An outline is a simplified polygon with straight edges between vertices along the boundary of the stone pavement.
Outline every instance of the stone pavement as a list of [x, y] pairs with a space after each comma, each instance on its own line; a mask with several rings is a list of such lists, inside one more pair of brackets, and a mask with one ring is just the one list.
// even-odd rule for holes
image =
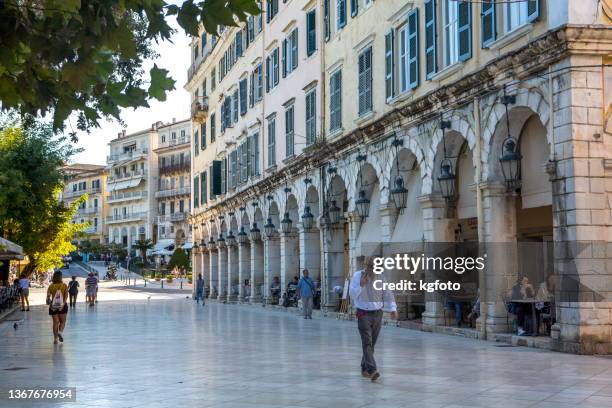
[[612, 406], [612, 358], [571, 355], [518, 347], [499, 347], [494, 343], [389, 327], [383, 327], [376, 355], [383, 378], [377, 384], [361, 378], [359, 370], [361, 347], [354, 322], [326, 319], [304, 320], [294, 315], [256, 307], [210, 303], [203, 308], [181, 294], [170, 300], [126, 300], [101, 302], [92, 309], [82, 304], [69, 314], [64, 345], [52, 345], [50, 319], [43, 305], [26, 314], [17, 312], [11, 319], [24, 318], [16, 331], [11, 320], [0, 324], [1, 387], [65, 386], [77, 388], [77, 403], [12, 403], [7, 400], [0, 401], [0, 407], [193, 407], [248, 408], [438, 407], [555, 408]]

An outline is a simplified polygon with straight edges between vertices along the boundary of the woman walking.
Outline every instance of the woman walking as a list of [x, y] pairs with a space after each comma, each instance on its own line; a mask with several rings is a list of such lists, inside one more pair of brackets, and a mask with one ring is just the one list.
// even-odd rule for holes
[[68, 310], [68, 304], [65, 302], [68, 297], [68, 287], [62, 280], [62, 275], [61, 271], [58, 271], [53, 274], [52, 283], [49, 287], [47, 293], [47, 303], [49, 306], [49, 314], [53, 320], [53, 326], [54, 344], [58, 344], [58, 340], [63, 343], [63, 331], [65, 327], [66, 317]]
[[202, 274], [198, 274], [198, 278], [196, 282], [196, 300], [198, 304], [201, 299], [203, 307], [205, 305], [204, 292], [204, 280], [202, 276]]
[[75, 307], [78, 293], [78, 289], [80, 285], [78, 281], [76, 280], [76, 276], [72, 276], [72, 280], [69, 282], [68, 287], [69, 294], [70, 298], [69, 297], [70, 303], [70, 307]]
[[18, 286], [19, 290], [21, 303], [22, 307], [21, 306], [21, 311], [29, 311], [29, 298], [28, 300], [29, 295], [30, 281], [25, 274], [21, 274], [18, 282]]

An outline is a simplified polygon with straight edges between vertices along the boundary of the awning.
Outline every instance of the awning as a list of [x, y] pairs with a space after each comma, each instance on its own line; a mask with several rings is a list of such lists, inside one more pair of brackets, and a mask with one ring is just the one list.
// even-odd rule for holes
[[184, 245], [183, 243], [182, 249], [189, 250], [191, 250], [193, 247], [193, 243], [191, 241], [187, 241]]
[[152, 254], [150, 255], [157, 256], [171, 256], [173, 253], [173, 251], [172, 251], [164, 249], [161, 250], [152, 252]]
[[152, 250], [154, 254], [159, 251], [165, 250], [169, 250], [170, 246], [174, 247], [175, 243], [173, 239], [162, 239], [157, 242]]
[[108, 191], [111, 191], [110, 192], [124, 189], [131, 188], [138, 186], [143, 179], [142, 178], [138, 178], [136, 179], [135, 179], [120, 181], [113, 183], [108, 186]]
[[24, 256], [22, 247], [4, 238], [0, 237], [0, 260], [10, 260], [12, 259], [23, 260]]

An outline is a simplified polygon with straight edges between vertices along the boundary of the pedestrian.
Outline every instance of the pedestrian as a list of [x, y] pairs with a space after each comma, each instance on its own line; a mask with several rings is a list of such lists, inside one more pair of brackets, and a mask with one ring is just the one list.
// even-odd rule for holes
[[92, 272], [90, 272], [87, 277], [85, 282], [86, 290], [86, 302], [88, 302], [90, 306], [94, 306], [94, 303], [96, 298], [98, 281]]
[[374, 261], [374, 257], [368, 257], [365, 261], [365, 269], [354, 273], [349, 286], [349, 293], [354, 302], [358, 324], [358, 329], [360, 334], [362, 345], [362, 353], [361, 368], [362, 376], [375, 381], [380, 377], [374, 357], [374, 351], [378, 336], [382, 325], [383, 311], [390, 312], [393, 319], [397, 319], [397, 308], [393, 293], [384, 286], [385, 289], [378, 290], [374, 288], [374, 281], [379, 280], [385, 281], [383, 275], [375, 275], [373, 271]]
[[68, 287], [69, 294], [70, 298], [70, 307], [75, 307], [78, 293], [78, 289], [80, 285], [78, 281], [76, 280], [76, 276], [72, 276], [72, 280], [69, 282]]
[[18, 285], [21, 303], [21, 311], [29, 311], [29, 295], [30, 281], [27, 277], [25, 273], [22, 273], [18, 282]]
[[198, 274], [198, 278], [196, 282], [196, 300], [199, 305], [200, 298], [202, 301], [202, 305], [204, 306], [205, 305], [204, 294], [204, 278], [203, 280], [202, 274]]
[[58, 271], [53, 274], [51, 286], [48, 287], [46, 302], [49, 306], [49, 315], [52, 316], [53, 326], [54, 344], [57, 344], [64, 341], [63, 336], [63, 331], [65, 327], [66, 319], [66, 315], [68, 311], [68, 306], [65, 299], [68, 297], [68, 288], [62, 279], [62, 271]]
[[304, 315], [304, 319], [312, 319], [313, 297], [315, 292], [315, 288], [313, 280], [309, 276], [309, 271], [305, 268], [302, 273], [303, 275], [300, 279], [297, 286], [297, 295], [302, 301], [303, 311]]

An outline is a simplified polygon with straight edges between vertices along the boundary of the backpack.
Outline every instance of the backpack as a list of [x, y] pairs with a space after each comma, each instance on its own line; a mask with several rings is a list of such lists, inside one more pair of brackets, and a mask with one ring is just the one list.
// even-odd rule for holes
[[52, 311], [59, 311], [63, 308], [64, 304], [63, 294], [60, 288], [58, 288], [55, 294], [51, 303], [50, 307]]

